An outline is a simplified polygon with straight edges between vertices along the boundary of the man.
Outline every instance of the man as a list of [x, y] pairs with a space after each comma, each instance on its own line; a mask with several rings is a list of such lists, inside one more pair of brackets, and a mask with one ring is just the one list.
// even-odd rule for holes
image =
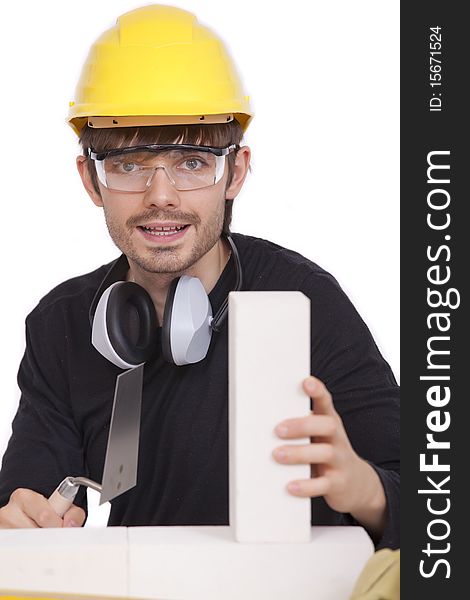
[[[85, 188], [94, 203], [103, 209], [110, 236], [125, 257], [88, 274], [65, 282], [49, 293], [27, 319], [27, 344], [18, 379], [23, 393], [0, 476], [0, 527], [82, 526], [87, 502], [82, 493], [61, 519], [46, 500], [65, 475], [84, 475], [101, 482], [116, 375], [121, 371], [91, 345], [89, 311], [102, 282], [133, 281], [148, 292], [157, 319], [152, 352], [145, 365], [138, 486], [112, 501], [109, 525], [191, 525], [228, 524], [227, 322], [214, 333], [206, 356], [201, 361], [179, 367], [162, 354], [166, 308], [175, 278], [185, 275], [199, 278], [216, 312], [236, 285], [235, 249], [240, 254], [244, 290], [300, 290], [310, 298], [312, 307], [312, 375], [302, 383], [306, 394], [312, 399], [315, 413], [301, 419], [289, 414], [275, 429], [283, 443], [273, 451], [274, 459], [283, 464], [301, 463], [313, 465], [310, 480], [287, 482], [290, 494], [314, 498], [314, 523], [361, 523], [378, 546], [398, 547], [398, 391], [394, 377], [376, 347], [370, 333], [334, 279], [304, 257], [263, 240], [232, 233], [234, 250], [229, 239], [232, 204], [242, 187], [250, 164], [250, 148], [239, 145], [252, 116], [232, 64], [219, 40], [188, 13], [171, 7], [148, 6], [126, 14], [94, 44], [84, 68], [69, 121], [80, 138], [84, 153], [76, 161]], [[310, 437], [313, 442], [305, 446], [289, 445], [289, 440]]]

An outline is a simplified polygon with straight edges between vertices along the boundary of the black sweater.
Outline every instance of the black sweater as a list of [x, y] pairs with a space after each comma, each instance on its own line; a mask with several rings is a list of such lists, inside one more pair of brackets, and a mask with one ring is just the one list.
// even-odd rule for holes
[[[116, 377], [121, 371], [106, 360], [91, 346], [88, 313], [92, 299], [110, 265], [106, 265], [93, 272], [64, 282], [44, 297], [26, 320], [26, 351], [19, 370], [18, 380], [22, 395], [0, 475], [0, 507], [6, 504], [12, 491], [19, 487], [29, 488], [48, 496], [65, 476], [84, 475], [101, 482]], [[145, 365], [142, 417], [137, 486], [112, 501], [109, 525], [228, 525], [228, 391], [227, 324], [226, 320], [221, 331], [213, 336], [207, 357], [201, 363], [180, 367], [165, 363], [159, 352], [161, 329], [156, 330], [156, 356]], [[301, 255], [260, 239], [233, 234], [243, 267], [244, 290], [300, 290], [311, 299], [311, 373], [321, 379], [329, 389], [354, 449], [375, 468], [384, 486], [388, 504], [387, 528], [377, 547], [399, 547], [399, 392], [394, 376], [378, 350], [367, 327], [333, 277]], [[210, 295], [214, 314], [235, 284], [235, 268], [231, 258]], [[322, 499], [312, 500], [312, 524], [354, 524], [352, 517], [333, 512]], [[87, 507], [83, 491], [75, 502]]]

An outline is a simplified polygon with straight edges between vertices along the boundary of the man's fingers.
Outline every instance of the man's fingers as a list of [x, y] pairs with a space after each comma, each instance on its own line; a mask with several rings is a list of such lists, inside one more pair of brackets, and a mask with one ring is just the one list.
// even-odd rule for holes
[[284, 421], [277, 426], [275, 431], [278, 436], [284, 439], [293, 439], [297, 438], [318, 436], [323, 437], [332, 437], [336, 431], [338, 424], [336, 419], [330, 415], [322, 415], [312, 414], [305, 417], [295, 419], [291, 419]]
[[63, 527], [81, 527], [85, 521], [86, 515], [84, 510], [78, 506], [72, 505], [64, 515], [63, 518]]
[[334, 453], [332, 445], [324, 443], [317, 443], [313, 444], [303, 445], [281, 446], [273, 451], [273, 455], [276, 461], [285, 464], [329, 464], [333, 461]]
[[304, 437], [331, 438], [342, 428], [341, 420], [334, 407], [332, 397], [325, 385], [317, 378], [310, 376], [303, 381], [303, 390], [313, 399], [313, 413], [304, 417], [293, 419], [288, 419], [278, 424], [275, 429], [275, 433], [280, 437], [286, 439], [292, 439]]
[[332, 397], [325, 385], [318, 379], [312, 376], [310, 376], [303, 381], [303, 386], [304, 390], [313, 400], [315, 414], [327, 414], [332, 416], [337, 414], [333, 405]]
[[287, 486], [288, 491], [295, 496], [304, 497], [318, 497], [327, 495], [329, 493], [331, 484], [329, 480], [326, 476], [321, 476], [306, 480], [301, 480], [290, 482]]
[[12, 493], [8, 504], [4, 507], [0, 509], [0, 528], [38, 528], [55, 527], [59, 528], [64, 527], [81, 527], [85, 521], [86, 515], [84, 510], [78, 506], [72, 505], [65, 514], [63, 519], [57, 515], [48, 500], [40, 494], [28, 489], [19, 488]]
[[57, 515], [45, 497], [31, 490], [25, 489], [16, 489], [12, 495], [10, 501], [14, 504], [28, 517], [34, 521], [37, 526], [42, 528], [47, 527], [62, 527], [63, 523], [62, 519]]
[[38, 526], [35, 522], [26, 515], [24, 513], [17, 505], [9, 503], [9, 504], [0, 509], [0, 528], [37, 528]]

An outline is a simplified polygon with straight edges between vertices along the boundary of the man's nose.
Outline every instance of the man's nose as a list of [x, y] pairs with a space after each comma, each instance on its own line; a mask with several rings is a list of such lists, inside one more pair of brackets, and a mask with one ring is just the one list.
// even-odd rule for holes
[[180, 202], [177, 190], [174, 186], [171, 176], [164, 166], [157, 166], [152, 175], [149, 188], [145, 193], [145, 197], [144, 201], [146, 206], [178, 206]]

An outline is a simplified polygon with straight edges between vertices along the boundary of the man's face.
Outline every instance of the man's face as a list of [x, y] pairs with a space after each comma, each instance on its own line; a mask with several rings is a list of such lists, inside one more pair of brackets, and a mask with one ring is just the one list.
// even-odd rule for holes
[[111, 237], [120, 250], [145, 271], [163, 273], [179, 273], [188, 270], [215, 245], [221, 234], [224, 218], [227, 177], [227, 164], [221, 181], [214, 185], [194, 190], [179, 191], [173, 186], [164, 169], [156, 169], [151, 185], [144, 193], [135, 193], [111, 191], [99, 183], [101, 199], [93, 198], [94, 202], [103, 207], [107, 226]]
[[111, 238], [121, 251], [145, 271], [163, 273], [177, 273], [186, 271], [191, 267], [214, 246], [220, 237], [224, 221], [225, 195], [227, 171], [219, 182], [212, 186], [190, 191], [178, 191], [173, 187], [164, 170], [157, 170], [150, 188], [144, 193], [127, 193], [111, 191], [100, 185], [102, 200], [106, 222]]
[[150, 186], [145, 192], [133, 193], [109, 190], [99, 182], [100, 195], [95, 192], [84, 156], [77, 157], [77, 164], [84, 186], [95, 204], [103, 208], [108, 229], [113, 241], [124, 254], [139, 267], [147, 272], [177, 274], [187, 271], [212, 249], [220, 238], [223, 226], [226, 200], [235, 198], [242, 186], [249, 167], [250, 150], [246, 145], [237, 150], [230, 185], [227, 187], [228, 173], [227, 159], [223, 176], [216, 184], [199, 189], [179, 191], [174, 187], [164, 169], [156, 169]]

